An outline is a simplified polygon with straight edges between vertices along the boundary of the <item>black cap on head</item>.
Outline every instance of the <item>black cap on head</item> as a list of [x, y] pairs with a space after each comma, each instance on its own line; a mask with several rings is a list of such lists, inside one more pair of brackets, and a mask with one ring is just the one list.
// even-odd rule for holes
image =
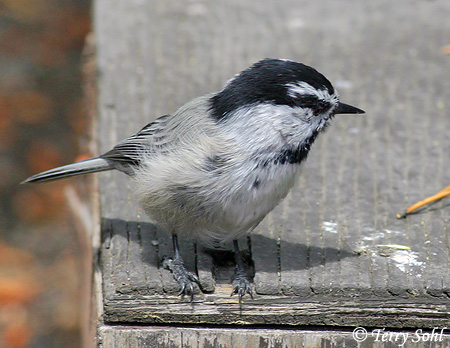
[[235, 77], [225, 86], [223, 90], [211, 98], [211, 106], [212, 116], [216, 119], [220, 120], [226, 117], [227, 114], [243, 106], [252, 105], [259, 103], [271, 103], [277, 105], [286, 105], [293, 106], [297, 104], [288, 93], [287, 85], [304, 82], [317, 89], [322, 90], [326, 90], [330, 95], [334, 93], [334, 88], [328, 79], [316, 70], [304, 64], [288, 60], [272, 59], [264, 59], [244, 70]]

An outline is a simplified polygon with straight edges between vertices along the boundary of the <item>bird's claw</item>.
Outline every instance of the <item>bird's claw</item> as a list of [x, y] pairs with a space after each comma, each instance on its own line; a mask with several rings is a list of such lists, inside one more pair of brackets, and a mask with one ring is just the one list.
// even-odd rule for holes
[[232, 281], [233, 288], [232, 292], [230, 296], [232, 296], [236, 294], [239, 296], [239, 300], [240, 302], [245, 294], [249, 294], [252, 299], [254, 298], [253, 283], [248, 280], [247, 276], [244, 271], [239, 269], [240, 268], [236, 268], [235, 274], [234, 276], [233, 283]]
[[163, 262], [164, 267], [172, 272], [174, 278], [180, 286], [180, 290], [177, 296], [182, 296], [182, 297], [186, 295], [190, 296], [190, 301], [192, 302], [194, 298], [194, 291], [195, 293], [194, 282], [200, 287], [200, 281], [196, 274], [191, 272], [187, 271], [183, 262], [181, 259], [176, 259], [166, 258]]

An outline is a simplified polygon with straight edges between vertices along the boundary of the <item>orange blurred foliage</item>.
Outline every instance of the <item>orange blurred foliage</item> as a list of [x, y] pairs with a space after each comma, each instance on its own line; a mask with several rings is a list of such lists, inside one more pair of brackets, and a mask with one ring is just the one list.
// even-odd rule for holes
[[91, 155], [87, 154], [81, 154], [77, 156], [75, 160], [76, 162], [88, 159], [92, 157]]
[[0, 305], [3, 305], [11, 303], [24, 303], [28, 302], [34, 298], [40, 291], [39, 286], [31, 278], [24, 276], [18, 277], [12, 277], [0, 278]]
[[76, 136], [79, 137], [86, 136], [86, 131], [89, 125], [89, 120], [86, 116], [86, 110], [85, 99], [79, 100], [71, 104], [68, 110], [68, 121], [70, 125], [72, 130], [74, 131]]
[[56, 8], [52, 16], [47, 18], [41, 40], [42, 48], [40, 54], [40, 64], [53, 66], [67, 63], [68, 56], [72, 53], [72, 50], [80, 50], [84, 43], [84, 38], [90, 30], [90, 20], [89, 13], [79, 10], [75, 7], [69, 7]]
[[2, 5], [8, 10], [9, 16], [22, 23], [31, 24], [42, 21], [44, 15], [48, 8], [49, 1], [45, 0], [2, 0]]
[[[6, 240], [0, 240], [0, 348], [23, 348], [45, 341], [50, 346], [77, 347], [79, 319], [78, 255], [73, 254], [73, 237], [69, 235], [64, 217], [66, 183], [60, 182], [43, 185], [17, 185], [22, 175], [40, 172], [64, 164], [66, 158], [72, 155], [73, 146], [67, 146], [66, 141], [76, 145], [76, 137], [82, 136], [86, 129], [80, 83], [81, 78], [79, 62], [85, 36], [90, 30], [90, 1], [64, 0], [0, 0], [0, 18], [5, 19], [2, 23], [0, 39], [0, 51], [2, 55], [0, 91], [0, 149], [5, 155], [0, 162], [0, 171], [3, 175], [0, 185], [2, 191], [6, 217], [12, 216], [11, 230], [2, 237]], [[47, 233], [59, 235], [50, 242]], [[64, 248], [68, 249], [66, 258], [61, 256]], [[48, 297], [48, 293], [59, 295]]]
[[40, 172], [62, 165], [63, 160], [63, 156], [60, 151], [56, 144], [50, 142], [45, 140], [38, 140], [32, 143], [31, 143], [26, 154], [26, 163], [32, 173], [36, 173]]
[[15, 214], [23, 221], [29, 223], [39, 223], [56, 217], [61, 214], [62, 209], [65, 205], [65, 195], [64, 190], [65, 184], [57, 183], [59, 184], [47, 184], [44, 188], [33, 186], [29, 186], [19, 192], [13, 197], [12, 204]]
[[21, 348], [27, 346], [33, 334], [32, 330], [31, 330], [30, 326], [25, 323], [19, 323], [21, 324], [11, 325], [7, 326], [3, 331], [1, 335], [1, 341], [3, 344], [2, 346], [5, 348]]
[[49, 121], [49, 119], [53, 116], [55, 107], [54, 103], [48, 95], [38, 90], [24, 90], [11, 94], [8, 98], [8, 102], [10, 106], [9, 111], [12, 114], [20, 121], [30, 124], [41, 124]]
[[16, 139], [14, 130], [15, 126], [14, 117], [11, 106], [9, 102], [8, 98], [4, 97], [5, 96], [0, 95], [0, 138], [1, 140], [0, 145], [0, 149], [7, 149]]
[[0, 268], [3, 265], [8, 265], [12, 264], [19, 265], [28, 265], [33, 262], [35, 262], [34, 256], [28, 252], [24, 250], [7, 245], [3, 243], [0, 243]]

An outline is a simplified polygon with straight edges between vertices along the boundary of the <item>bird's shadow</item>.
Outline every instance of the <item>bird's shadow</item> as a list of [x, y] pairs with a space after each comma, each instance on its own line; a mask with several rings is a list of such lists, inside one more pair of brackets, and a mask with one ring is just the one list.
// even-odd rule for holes
[[[131, 259], [160, 268], [164, 257], [172, 256], [172, 245], [171, 236], [153, 223], [145, 222], [128, 221], [117, 219], [106, 219], [102, 220], [102, 244], [101, 249], [116, 247], [120, 252], [111, 253], [125, 260], [116, 260], [114, 263], [127, 262]], [[280, 247], [276, 246], [278, 241], [259, 234], [252, 234], [247, 244], [243, 239], [240, 244], [244, 260], [249, 266], [253, 266], [252, 253], [252, 245], [257, 245], [259, 250], [277, 250], [274, 255], [265, 255], [266, 262], [258, 262], [258, 271], [267, 272], [274, 271], [273, 262], [278, 263], [282, 254], [289, 262], [283, 262], [283, 270], [300, 270], [339, 261], [344, 258], [357, 257], [358, 254], [349, 249], [340, 249], [330, 246], [323, 247], [283, 241]], [[180, 251], [186, 263], [195, 265], [200, 256], [212, 258], [215, 267], [228, 266], [234, 262], [234, 255], [231, 249], [216, 249], [203, 246], [181, 236], [180, 241]]]

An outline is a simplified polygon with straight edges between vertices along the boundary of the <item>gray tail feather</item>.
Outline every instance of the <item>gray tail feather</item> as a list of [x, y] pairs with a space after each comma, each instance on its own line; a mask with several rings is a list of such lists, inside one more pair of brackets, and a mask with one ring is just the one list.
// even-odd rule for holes
[[44, 182], [49, 181], [56, 180], [77, 175], [96, 172], [109, 170], [114, 169], [112, 162], [102, 158], [92, 158], [77, 162], [67, 165], [59, 167], [40, 173], [34, 175], [23, 181], [22, 184], [32, 182]]

